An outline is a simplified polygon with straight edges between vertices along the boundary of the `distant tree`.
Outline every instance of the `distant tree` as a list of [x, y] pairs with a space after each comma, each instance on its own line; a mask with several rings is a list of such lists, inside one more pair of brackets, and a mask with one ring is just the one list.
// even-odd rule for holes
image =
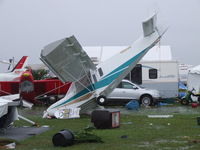
[[41, 80], [47, 78], [48, 78], [48, 71], [44, 69], [40, 69], [38, 70], [32, 70], [32, 74], [35, 80]]

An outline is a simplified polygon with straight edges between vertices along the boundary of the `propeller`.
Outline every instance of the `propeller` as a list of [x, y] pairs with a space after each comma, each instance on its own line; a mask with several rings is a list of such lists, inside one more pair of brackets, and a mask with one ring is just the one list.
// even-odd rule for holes
[[0, 60], [0, 63], [4, 64], [8, 64], [9, 65], [7, 69], [10, 70], [12, 66], [12, 68], [14, 68], [15, 62], [14, 61], [14, 57], [8, 60], [9, 61], [4, 60]]

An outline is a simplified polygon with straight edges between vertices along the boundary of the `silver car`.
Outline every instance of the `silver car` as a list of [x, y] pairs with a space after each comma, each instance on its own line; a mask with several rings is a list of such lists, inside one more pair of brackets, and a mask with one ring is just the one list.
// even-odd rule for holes
[[134, 100], [139, 100], [139, 103], [145, 106], [150, 106], [154, 104], [160, 100], [160, 95], [158, 91], [157, 90], [147, 89], [144, 88], [127, 80], [122, 80], [122, 81], [118, 86], [118, 87], [113, 90], [107, 97], [103, 96], [98, 97], [97, 99], [97, 103], [100, 105], [105, 105], [112, 102], [112, 103], [116, 104], [118, 102], [126, 103], [130, 101], [131, 100], [136, 99]]

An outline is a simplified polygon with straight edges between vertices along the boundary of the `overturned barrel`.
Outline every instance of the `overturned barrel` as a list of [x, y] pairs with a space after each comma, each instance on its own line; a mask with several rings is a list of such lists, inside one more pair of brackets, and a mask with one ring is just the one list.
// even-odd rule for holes
[[73, 144], [74, 142], [74, 134], [70, 131], [66, 129], [64, 130], [62, 130], [54, 135], [52, 139], [52, 141], [55, 147], [56, 146], [69, 146]]

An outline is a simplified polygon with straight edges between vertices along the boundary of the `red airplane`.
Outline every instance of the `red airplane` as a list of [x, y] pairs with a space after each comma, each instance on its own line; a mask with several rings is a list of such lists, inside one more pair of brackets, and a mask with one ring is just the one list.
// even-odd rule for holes
[[25, 100], [34, 104], [42, 103], [49, 104], [53, 103], [64, 96], [68, 90], [71, 84], [70, 82], [66, 83], [63, 83], [59, 80], [55, 78], [42, 80], [34, 80], [31, 72], [30, 71], [26, 71], [22, 73], [22, 74], [19, 81], [0, 81], [0, 96], [8, 95], [13, 94], [17, 94], [19, 93], [21, 98], [24, 100]]
[[28, 56], [23, 56], [21, 59], [13, 69], [11, 72], [4, 73], [0, 73], [0, 81], [19, 81], [20, 77], [24, 71], [28, 70], [27, 69]]

